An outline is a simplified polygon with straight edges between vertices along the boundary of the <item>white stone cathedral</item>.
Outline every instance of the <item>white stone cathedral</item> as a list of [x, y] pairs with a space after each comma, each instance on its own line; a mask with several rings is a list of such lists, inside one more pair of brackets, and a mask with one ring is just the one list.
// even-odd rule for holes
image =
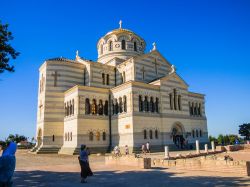
[[37, 125], [37, 143], [34, 151], [38, 153], [45, 153], [50, 152], [66, 154], [74, 154], [78, 152], [81, 144], [86, 144], [92, 152], [104, 152], [111, 149], [116, 145], [122, 148], [127, 144], [132, 152], [139, 150], [142, 144], [149, 142], [152, 150], [163, 151], [164, 145], [169, 145], [171, 149], [179, 149], [195, 143], [195, 140], [199, 140], [201, 144], [208, 142], [207, 122], [205, 112], [205, 102], [204, 95], [188, 91], [188, 84], [176, 73], [175, 68], [157, 49], [155, 42], [150, 52], [145, 53], [146, 41], [132, 31], [123, 28], [120, 21], [120, 27], [109, 32], [104, 36], [100, 38], [97, 44], [98, 58], [96, 62], [80, 57], [77, 50], [75, 61], [61, 57], [46, 60], [39, 69], [39, 83]]

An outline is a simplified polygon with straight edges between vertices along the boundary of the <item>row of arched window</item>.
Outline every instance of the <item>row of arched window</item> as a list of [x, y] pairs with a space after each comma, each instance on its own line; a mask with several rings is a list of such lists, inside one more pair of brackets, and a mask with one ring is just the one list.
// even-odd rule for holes
[[173, 89], [173, 92], [169, 94], [170, 108], [172, 110], [182, 110], [181, 101], [181, 95], [178, 95], [176, 89]]
[[85, 101], [85, 114], [100, 115], [106, 115], [107, 117], [108, 113], [108, 103], [107, 99], [106, 101], [99, 100], [98, 102], [98, 104], [96, 99], [92, 99], [91, 103], [89, 98], [86, 98]]
[[[121, 48], [122, 50], [126, 50], [126, 42], [127, 41], [123, 40], [121, 42]], [[109, 51], [113, 51], [113, 41], [109, 41]], [[134, 51], [137, 51], [137, 42], [135, 42], [133, 43], [134, 47]], [[102, 50], [103, 46], [102, 44], [101, 47], [101, 55], [103, 52], [103, 48]]]
[[[94, 139], [98, 141], [100, 141], [101, 139], [101, 134], [98, 130], [95, 134], [92, 132], [93, 131], [89, 132], [89, 141], [94, 141]], [[104, 141], [106, 141], [106, 132], [102, 132], [102, 140]]]
[[102, 73], [102, 84], [105, 85], [109, 85], [109, 74]]
[[202, 116], [202, 114], [201, 103], [199, 103], [189, 102], [189, 107], [190, 115], [193, 116]]
[[155, 130], [151, 130], [147, 131], [146, 128], [143, 132], [144, 139], [149, 139], [147, 138], [152, 139], [158, 139], [158, 130], [157, 129]]
[[69, 116], [74, 115], [74, 99], [71, 100], [64, 103], [65, 115], [65, 117]]
[[201, 128], [200, 130], [196, 129], [193, 129], [192, 132], [192, 136], [193, 138], [198, 137], [202, 137], [203, 135]]
[[127, 112], [127, 97], [125, 96], [121, 97], [120, 97], [117, 99], [112, 100], [112, 114], [115, 115], [120, 113]]
[[66, 132], [65, 135], [65, 141], [72, 141], [72, 132]]
[[139, 111], [141, 112], [145, 111], [146, 112], [154, 112], [159, 113], [159, 98], [156, 97], [155, 99], [152, 97], [149, 98], [148, 96], [142, 97], [144, 96], [139, 95]]

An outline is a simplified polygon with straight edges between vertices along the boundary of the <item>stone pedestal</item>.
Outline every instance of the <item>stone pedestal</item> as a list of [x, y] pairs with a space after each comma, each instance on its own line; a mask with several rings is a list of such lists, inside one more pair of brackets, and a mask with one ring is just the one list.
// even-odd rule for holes
[[169, 147], [167, 146], [165, 146], [165, 153], [164, 157], [168, 159], [169, 159], [170, 155], [169, 157]]
[[215, 152], [215, 146], [214, 141], [211, 141], [212, 152]]
[[205, 149], [205, 153], [208, 153], [208, 145], [206, 144], [204, 145]]

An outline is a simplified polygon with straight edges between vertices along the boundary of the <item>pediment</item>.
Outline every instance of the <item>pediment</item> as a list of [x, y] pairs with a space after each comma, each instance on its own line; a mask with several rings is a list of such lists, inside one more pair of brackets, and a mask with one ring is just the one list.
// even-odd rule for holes
[[170, 81], [178, 82], [182, 87], [187, 89], [189, 86], [175, 71], [174, 73], [172, 73], [164, 77], [160, 78], [160, 80], [161, 82]]

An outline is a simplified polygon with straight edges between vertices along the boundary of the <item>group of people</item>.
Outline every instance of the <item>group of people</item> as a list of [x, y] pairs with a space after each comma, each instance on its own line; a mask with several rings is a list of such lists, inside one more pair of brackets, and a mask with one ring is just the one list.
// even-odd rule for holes
[[7, 143], [1, 141], [0, 144], [0, 150], [2, 151], [2, 155], [0, 157], [0, 187], [8, 187], [12, 186], [12, 179], [14, 172], [16, 164], [16, 160], [15, 155], [17, 148], [17, 147], [16, 143], [12, 142]]
[[188, 140], [187, 140], [182, 136], [184, 135], [174, 135], [173, 137], [173, 141], [177, 148], [183, 149], [188, 148]]
[[[117, 157], [121, 156], [121, 151], [119, 146], [117, 145], [115, 146], [113, 151], [115, 156]], [[125, 145], [125, 155], [129, 155], [129, 149], [127, 145]]]
[[146, 144], [142, 144], [141, 151], [142, 154], [150, 153], [150, 145], [148, 141]]

